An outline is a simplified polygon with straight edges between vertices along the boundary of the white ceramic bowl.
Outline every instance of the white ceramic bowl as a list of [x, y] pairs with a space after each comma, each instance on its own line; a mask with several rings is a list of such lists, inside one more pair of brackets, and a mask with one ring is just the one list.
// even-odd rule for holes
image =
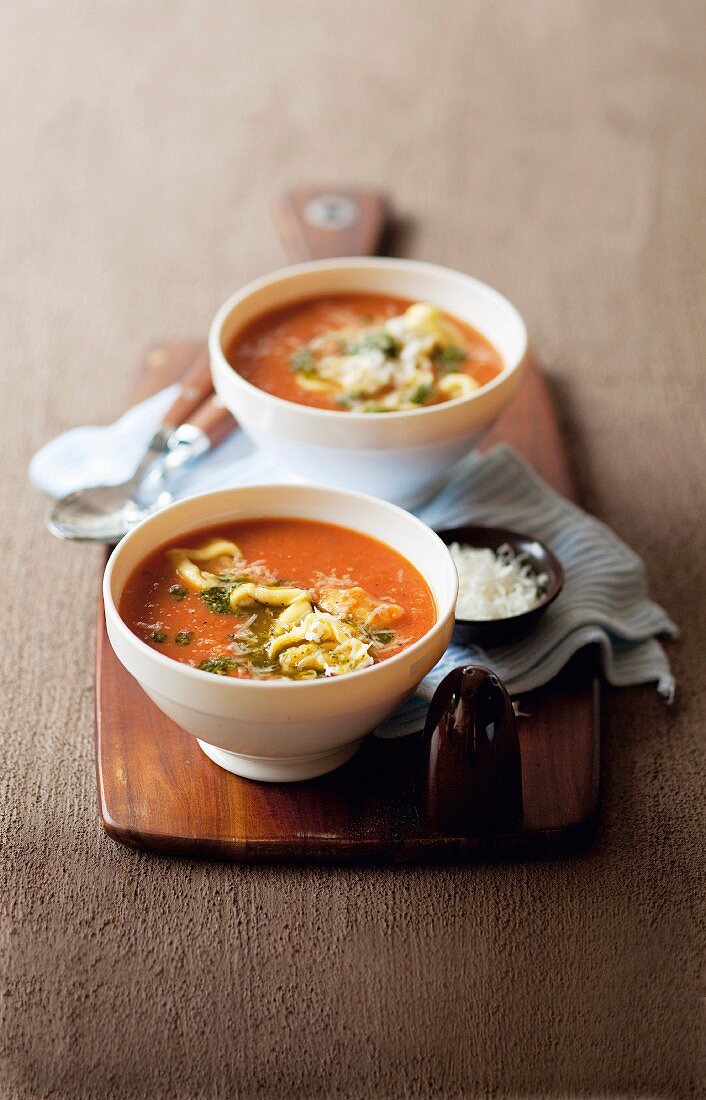
[[[455, 565], [444, 543], [425, 524], [397, 507], [362, 494], [313, 487], [272, 485], [222, 490], [181, 501], [153, 515], [130, 532], [114, 550], [106, 567], [103, 589], [108, 635], [119, 660], [163, 712], [195, 737], [209, 758], [228, 770], [248, 778], [281, 782], [307, 779], [337, 768], [354, 754], [365, 735], [388, 717], [444, 654], [452, 634], [458, 583]], [[426, 578], [436, 602], [437, 618], [431, 630], [409, 648], [383, 662], [351, 674], [316, 681], [248, 680], [216, 676], [176, 661], [148, 646], [129, 629], [118, 613], [119, 598], [131, 573], [147, 555], [164, 543], [200, 527], [261, 516], [295, 517], [336, 523], [366, 533], [390, 545], [408, 559]]]
[[[509, 403], [518, 388], [527, 351], [527, 330], [517, 310], [499, 293], [471, 277], [443, 267], [414, 261], [378, 258], [349, 258], [300, 264], [255, 280], [233, 295], [216, 314], [209, 332], [210, 361], [215, 390], [250, 438], [280, 464], [301, 479], [318, 484], [363, 491], [409, 508], [422, 502], [440, 486], [451, 465], [462, 457]], [[278, 398], [247, 382], [228, 362], [223, 353], [235, 332], [258, 315], [301, 298], [351, 291], [391, 294], [431, 302], [479, 330], [502, 355], [505, 367], [498, 377], [469, 396], [430, 407], [378, 415], [318, 409]]]

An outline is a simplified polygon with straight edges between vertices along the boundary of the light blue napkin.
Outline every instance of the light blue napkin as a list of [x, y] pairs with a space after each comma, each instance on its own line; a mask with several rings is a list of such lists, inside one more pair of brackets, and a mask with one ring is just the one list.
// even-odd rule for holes
[[[88, 426], [71, 429], [49, 442], [34, 455], [29, 464], [29, 477], [34, 485], [56, 500], [83, 487], [120, 484], [131, 476], [143, 455], [154, 432], [178, 394], [179, 387], [174, 384], [129, 409], [118, 421], [106, 426]], [[242, 431], [236, 431], [216, 449], [202, 458], [174, 488], [174, 498], [181, 499], [228, 486], [286, 481], [281, 468], [255, 449]]]
[[377, 733], [381, 736], [395, 738], [422, 728], [430, 698], [441, 679], [456, 665], [471, 661], [493, 667], [513, 696], [537, 688], [555, 676], [579, 649], [593, 642], [599, 646], [604, 674], [609, 683], [620, 686], [656, 681], [659, 693], [672, 703], [676, 686], [667, 655], [655, 636], [661, 634], [676, 636], [679, 630], [663, 609], [649, 599], [644, 562], [604, 524], [552, 490], [510, 447], [501, 444], [485, 455], [472, 453], [457, 467], [445, 489], [417, 514], [436, 530], [470, 523], [504, 527], [530, 534], [548, 543], [562, 563], [565, 573], [564, 589], [529, 636], [513, 644], [485, 651], [477, 647], [452, 645], [415, 693]]
[[[514, 696], [539, 687], [557, 674], [575, 652], [591, 642], [599, 646], [605, 676], [610, 683], [621, 686], [656, 681], [659, 693], [671, 702], [676, 688], [667, 656], [655, 635], [677, 635], [677, 628], [664, 610], [649, 599], [643, 561], [602, 523], [554, 492], [511, 448], [502, 445], [483, 455], [472, 453], [456, 467], [444, 490], [416, 514], [436, 530], [471, 523], [511, 528], [537, 537], [548, 543], [564, 565], [565, 587], [530, 636], [516, 643], [485, 652], [479, 648], [453, 645], [406, 703], [376, 732], [383, 737], [403, 736], [421, 728], [432, 693], [445, 674], [458, 664], [471, 661], [492, 666]], [[115, 484], [130, 477], [157, 425], [175, 397], [176, 387], [170, 387], [129, 410], [114, 425], [73, 429], [49, 443], [32, 458], [29, 471], [32, 483], [54, 498], [89, 484]], [[182, 498], [221, 487], [294, 480], [249, 443], [242, 432], [238, 432], [195, 466], [175, 495]]]

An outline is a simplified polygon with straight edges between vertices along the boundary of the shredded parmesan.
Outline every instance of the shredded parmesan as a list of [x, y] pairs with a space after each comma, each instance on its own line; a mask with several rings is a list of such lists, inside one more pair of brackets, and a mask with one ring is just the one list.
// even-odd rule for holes
[[[376, 325], [357, 325], [323, 333], [297, 348], [290, 359], [297, 383], [305, 389], [328, 391], [335, 396], [340, 407], [371, 413], [412, 409], [441, 400], [466, 397], [480, 385], [459, 367], [454, 371], [449, 365], [467, 360], [463, 332], [436, 307], [428, 303], [416, 302], [401, 314]], [[445, 383], [437, 385], [435, 369]]]
[[517, 554], [511, 546], [504, 544], [495, 552], [487, 548], [478, 548], [452, 543], [449, 548], [459, 574], [459, 594], [456, 609], [456, 618], [474, 621], [504, 619], [525, 613], [540, 604], [548, 581], [547, 574], [537, 574], [532, 568], [525, 554]]

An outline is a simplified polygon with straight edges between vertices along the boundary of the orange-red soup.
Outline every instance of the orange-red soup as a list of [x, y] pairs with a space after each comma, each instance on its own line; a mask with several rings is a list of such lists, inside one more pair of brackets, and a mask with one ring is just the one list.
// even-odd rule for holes
[[[120, 615], [133, 632], [154, 649], [178, 661], [217, 674], [237, 677], [311, 679], [354, 671], [394, 656], [424, 635], [436, 621], [435, 603], [427, 583], [411, 563], [390, 547], [366, 535], [335, 525], [307, 520], [270, 518], [243, 521], [201, 529], [163, 546], [143, 561], [130, 577], [120, 600]], [[185, 563], [180, 551], [211, 550], [215, 539], [234, 543], [241, 556], [220, 552], [211, 560]], [[248, 591], [277, 600], [284, 592], [289, 605], [269, 605], [247, 595]], [[323, 633], [322, 641], [296, 640], [308, 622], [309, 633]], [[193, 586], [194, 564], [211, 587], [197, 589]], [[271, 642], [286, 635], [287, 643], [273, 657]], [[294, 623], [281, 625], [278, 618], [285, 610]], [[291, 594], [299, 589], [306, 594], [301, 598]], [[343, 642], [330, 634], [335, 628]]]
[[[503, 360], [498, 352], [475, 328], [436, 309], [441, 336], [432, 346], [422, 324], [422, 343], [427, 343], [414, 371], [401, 370], [400, 353], [413, 337], [399, 331], [400, 319], [413, 305], [418, 314], [420, 304], [401, 297], [351, 292], [301, 300], [257, 317], [237, 332], [225, 350], [228, 361], [243, 377], [257, 387], [286, 400], [325, 409], [347, 411], [382, 412], [419, 407], [465, 395], [468, 388], [486, 385], [503, 370]], [[360, 360], [360, 352], [374, 359], [368, 371]], [[459, 386], [458, 375], [465, 376], [469, 383]], [[451, 374], [456, 381], [455, 387], [448, 384]], [[350, 355], [357, 356], [351, 370]], [[388, 329], [398, 329], [398, 339]]]

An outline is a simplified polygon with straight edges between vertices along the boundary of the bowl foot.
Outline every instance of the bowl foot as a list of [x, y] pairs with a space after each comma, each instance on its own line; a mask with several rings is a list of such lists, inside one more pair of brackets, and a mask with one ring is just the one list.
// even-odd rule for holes
[[222, 768], [234, 774], [253, 780], [268, 782], [296, 782], [314, 778], [327, 773], [341, 766], [354, 756], [362, 743], [362, 739], [328, 752], [299, 757], [279, 758], [248, 756], [219, 748], [197, 738], [197, 742], [204, 753], [215, 763]]

